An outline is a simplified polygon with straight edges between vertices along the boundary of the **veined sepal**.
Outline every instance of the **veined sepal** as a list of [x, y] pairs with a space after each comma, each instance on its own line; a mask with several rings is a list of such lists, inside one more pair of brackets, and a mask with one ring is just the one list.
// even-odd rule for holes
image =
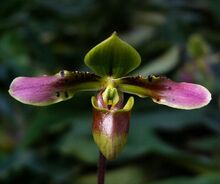
[[93, 129], [92, 131], [94, 140], [100, 150], [107, 160], [110, 160], [115, 159], [122, 150], [127, 141], [128, 132], [129, 130], [131, 110], [133, 106], [134, 102], [134, 98], [132, 97], [129, 98], [125, 106], [122, 105], [124, 104], [119, 101], [119, 103], [112, 109], [107, 109], [103, 103], [102, 95], [98, 93], [97, 98], [92, 96], [93, 114]]
[[111, 76], [115, 78], [118, 78], [124, 76], [139, 66], [141, 62], [141, 58], [137, 51], [130, 45], [124, 41], [119, 38], [116, 34], [116, 32], [114, 32], [111, 36], [90, 50], [86, 55], [84, 60], [86, 65], [90, 68], [98, 75], [103, 77], [104, 76]]

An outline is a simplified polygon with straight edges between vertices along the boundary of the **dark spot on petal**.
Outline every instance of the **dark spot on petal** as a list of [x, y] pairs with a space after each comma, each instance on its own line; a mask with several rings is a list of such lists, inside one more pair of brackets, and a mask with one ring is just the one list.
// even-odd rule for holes
[[60, 97], [60, 92], [56, 92], [56, 97]]
[[65, 98], [68, 98], [69, 96], [68, 92], [66, 91], [64, 92]]
[[172, 90], [172, 87], [168, 86], [170, 87], [167, 87], [168, 90]]
[[151, 82], [152, 82], [153, 78], [153, 75], [149, 75], [148, 77], [148, 81]]
[[174, 97], [172, 100], [173, 101], [175, 101]]
[[64, 70], [61, 70], [60, 72], [60, 76], [63, 77], [64, 77], [65, 73]]
[[155, 100], [158, 102], [161, 100], [158, 98]]

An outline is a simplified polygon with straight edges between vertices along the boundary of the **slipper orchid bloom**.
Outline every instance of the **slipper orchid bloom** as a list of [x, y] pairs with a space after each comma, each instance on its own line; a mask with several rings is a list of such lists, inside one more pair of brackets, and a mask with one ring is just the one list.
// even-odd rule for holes
[[147, 77], [139, 76], [128, 76], [127, 74], [139, 66], [141, 62], [140, 56], [136, 50], [128, 44], [120, 39], [114, 32], [111, 36], [90, 50], [85, 57], [85, 64], [95, 73], [76, 71], [69, 71], [63, 70], [56, 74], [51, 76], [27, 77], [18, 77], [13, 80], [10, 86], [9, 92], [11, 96], [22, 103], [39, 106], [44, 106], [54, 104], [72, 98], [76, 92], [83, 91], [98, 91], [97, 96], [92, 96], [93, 116], [93, 137], [99, 149], [106, 159], [112, 159], [116, 158], [124, 146], [128, 135], [131, 111], [134, 103], [134, 98], [130, 97], [125, 103], [123, 93], [133, 94], [142, 98], [149, 97], [156, 103], [175, 108], [189, 110], [203, 107], [209, 103], [211, 99], [211, 94], [206, 88], [200, 85], [196, 84], [181, 82], [175, 82], [165, 77], [151, 75]]

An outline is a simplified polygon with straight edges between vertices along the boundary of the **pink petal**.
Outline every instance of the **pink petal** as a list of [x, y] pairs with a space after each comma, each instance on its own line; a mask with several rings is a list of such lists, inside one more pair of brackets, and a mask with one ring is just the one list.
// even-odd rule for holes
[[183, 109], [194, 109], [202, 107], [206, 105], [210, 102], [211, 98], [211, 94], [206, 88], [202, 86], [197, 84], [181, 82], [182, 83], [175, 82], [165, 77], [161, 77], [149, 76], [148, 78], [144, 78], [139, 76], [137, 77], [125, 77], [119, 85], [122, 91], [129, 93], [135, 94], [142, 97], [146, 97], [148, 96], [152, 98], [155, 103], [166, 105], [174, 108]]
[[11, 96], [12, 96], [19, 101], [20, 101], [27, 104], [40, 105], [44, 105], [52, 103], [55, 103], [62, 100], [59, 96], [59, 91], [55, 86], [56, 83], [58, 78], [56, 76], [50, 77], [42, 76], [44, 77], [19, 77], [13, 80], [12, 84], [11, 84], [9, 92]]
[[93, 75], [94, 74], [75, 72], [61, 71], [61, 72], [53, 76], [28, 77], [19, 77], [14, 79], [11, 84], [9, 91], [10, 95], [19, 101], [26, 104], [36, 105], [41, 106], [53, 104], [61, 101], [69, 99], [73, 96], [76, 91], [83, 90], [91, 89], [97, 87], [98, 83], [97, 80], [98, 80], [97, 76]]
[[210, 102], [211, 98], [211, 95], [209, 91], [204, 87], [200, 85], [191, 83], [187, 83], [183, 82], [179, 83], [166, 79], [168, 80], [164, 80], [162, 86], [164, 86], [165, 87], [161, 90], [155, 90], [155, 92], [158, 96], [158, 98], [153, 98], [153, 101], [159, 104], [161, 104], [169, 106], [174, 108], [185, 109], [193, 109], [200, 108], [206, 105]]

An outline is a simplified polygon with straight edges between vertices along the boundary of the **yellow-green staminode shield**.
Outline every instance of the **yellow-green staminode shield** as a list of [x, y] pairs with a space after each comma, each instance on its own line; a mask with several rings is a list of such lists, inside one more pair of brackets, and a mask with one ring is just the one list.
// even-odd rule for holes
[[117, 33], [113, 33], [111, 36], [93, 48], [87, 53], [84, 60], [86, 65], [94, 71], [97, 75], [102, 76], [113, 76], [114, 78], [118, 78], [123, 76], [127, 74], [139, 66], [141, 62], [141, 58], [137, 51], [131, 46], [127, 43], [120, 39], [116, 34]]

